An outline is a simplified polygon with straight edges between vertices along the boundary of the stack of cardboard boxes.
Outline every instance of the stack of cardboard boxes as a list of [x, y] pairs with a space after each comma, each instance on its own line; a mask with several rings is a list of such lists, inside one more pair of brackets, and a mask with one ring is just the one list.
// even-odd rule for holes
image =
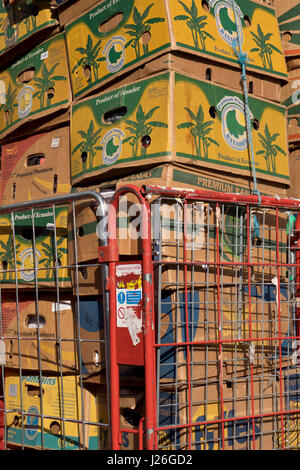
[[[107, 0], [32, 2], [20, 1], [2, 7], [0, 19], [1, 62], [0, 77], [0, 141], [2, 148], [0, 191], [1, 205], [66, 194], [71, 191], [115, 189], [127, 182], [186, 188], [207, 189], [224, 192], [250, 193], [254, 188], [252, 164], [249, 151], [240, 65], [234, 48], [238, 27], [244, 52], [248, 53], [247, 80], [257, 183], [260, 193], [284, 196], [289, 192], [290, 178], [287, 146], [286, 109], [281, 103], [283, 86], [287, 84], [286, 64], [281, 44], [277, 20], [273, 8], [258, 0], [241, 0], [237, 2], [235, 16], [231, 0], [164, 0]], [[20, 401], [20, 389], [26, 395], [22, 407], [32, 415], [26, 438], [25, 446], [38, 447], [43, 442], [49, 448], [86, 446], [90, 448], [108, 448], [107, 429], [73, 424], [64, 432], [70, 437], [63, 442], [61, 438], [63, 421], [47, 422], [44, 435], [38, 430], [40, 394], [42, 386], [46, 414], [52, 416], [58, 405], [62, 388], [67, 394], [70, 406], [70, 419], [80, 420], [80, 403], [84, 403], [86, 421], [107, 421], [106, 394], [101, 388], [105, 382], [104, 352], [103, 316], [101, 308], [101, 272], [97, 262], [99, 239], [96, 234], [97, 218], [92, 203], [76, 203], [76, 228], [67, 207], [18, 212], [14, 215], [13, 226], [10, 214], [1, 216], [0, 234], [3, 298], [2, 315], [7, 339], [5, 354], [7, 403], [14, 409]], [[139, 380], [138, 371], [124, 368], [124, 387], [121, 392], [121, 427], [131, 430], [140, 415], [142, 388], [127, 388]], [[9, 415], [8, 443], [22, 444], [22, 423], [19, 416]], [[119, 241], [120, 255], [135, 257], [141, 253], [139, 243], [125, 238]], [[122, 448], [136, 448], [137, 440], [134, 434], [124, 433]], [[15, 297], [15, 255], [17, 267], [23, 267], [17, 277], [19, 299]], [[84, 391], [82, 395], [78, 384], [79, 371], [84, 375]], [[118, 215], [120, 226], [128, 224], [128, 213]], [[29, 373], [20, 380], [18, 373], [19, 363]], [[36, 267], [40, 298], [36, 298], [34, 274]], [[79, 264], [77, 284], [72, 266]], [[125, 419], [128, 411], [136, 416], [133, 421]], [[74, 247], [74, 229], [77, 235], [76, 259]], [[45, 375], [41, 381], [38, 373], [40, 366]], [[55, 288], [58, 284], [61, 289], [58, 301]], [[173, 278], [171, 270], [165, 274], [168, 281]], [[166, 245], [166, 259], [172, 255]], [[25, 338], [20, 344], [17, 339], [19, 335]], [[81, 302], [76, 305], [77, 293]], [[81, 359], [78, 363], [78, 344]], [[14, 231], [16, 243], [12, 243]]]

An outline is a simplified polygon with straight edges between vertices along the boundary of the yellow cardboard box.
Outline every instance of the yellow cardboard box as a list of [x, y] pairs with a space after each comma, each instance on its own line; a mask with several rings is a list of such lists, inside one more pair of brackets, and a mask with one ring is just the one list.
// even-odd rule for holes
[[[261, 2], [246, 0], [236, 5], [236, 23], [232, 2], [228, 0], [211, 0], [200, 3], [193, 0], [177, 1], [179, 0], [154, 1], [147, 6], [143, 0], [106, 0], [70, 22], [66, 27], [66, 36], [69, 58], [73, 92], [76, 99], [120, 76], [167, 52], [178, 51], [198, 56], [200, 60], [209, 58], [213, 62], [232, 65], [240, 72], [240, 68], [234, 48], [234, 42], [237, 38], [237, 27], [240, 31], [243, 49], [248, 55], [248, 68], [271, 82], [270, 77], [279, 82], [286, 80], [286, 65], [282, 51], [277, 20], [273, 9]], [[269, 46], [264, 49], [264, 43]]]

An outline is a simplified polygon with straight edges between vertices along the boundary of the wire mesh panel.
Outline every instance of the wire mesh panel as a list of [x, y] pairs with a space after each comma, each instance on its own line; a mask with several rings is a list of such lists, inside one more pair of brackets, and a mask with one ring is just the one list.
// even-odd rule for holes
[[[109, 331], [107, 327], [107, 300], [103, 285], [107, 270], [106, 265], [98, 263], [98, 245], [106, 244], [97, 231], [97, 225], [106, 215], [106, 202], [99, 194], [90, 191], [68, 196], [2, 207], [0, 211], [0, 290], [1, 376], [0, 429], [1, 449], [89, 450], [110, 448], [110, 408], [108, 352], [106, 348], [109, 343]], [[92, 260], [82, 260], [83, 245], [81, 240], [83, 228], [80, 218], [80, 208], [83, 204], [92, 209], [96, 217], [90, 229], [96, 241]], [[134, 390], [127, 390], [123, 397], [124, 410], [131, 409], [136, 399]]]
[[266, 450], [271, 449], [297, 449], [300, 445], [299, 425], [300, 371], [298, 363], [299, 318], [297, 310], [299, 275], [297, 254], [298, 232], [295, 228], [295, 221], [298, 214], [297, 206], [264, 203], [238, 202], [239, 198], [225, 199], [220, 194], [218, 200], [178, 192], [176, 198], [170, 192], [157, 190], [158, 197], [152, 204], [154, 267], [157, 297], [156, 325], [156, 382], [157, 392], [156, 415], [157, 422], [156, 445], [158, 449], [193, 449], [197, 450], [240, 449]]

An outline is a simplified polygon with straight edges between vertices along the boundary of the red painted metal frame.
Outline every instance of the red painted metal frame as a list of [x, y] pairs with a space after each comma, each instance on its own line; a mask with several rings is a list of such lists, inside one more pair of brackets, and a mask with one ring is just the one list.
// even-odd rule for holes
[[[143, 295], [144, 333], [145, 357], [145, 412], [146, 416], [144, 422], [146, 438], [146, 448], [150, 450], [154, 448], [154, 432], [156, 407], [155, 396], [155, 350], [153, 346], [155, 342], [154, 305], [153, 270], [151, 251], [151, 216], [150, 207], [147, 199], [143, 197], [139, 189], [133, 186], [129, 185], [123, 187], [116, 191], [110, 203], [108, 214], [108, 238], [107, 243], [112, 253], [116, 254], [118, 252], [117, 243], [117, 213], [120, 197], [126, 194], [132, 194], [136, 196], [140, 204], [142, 220], [141, 224], [143, 277], [142, 281]], [[110, 257], [107, 284], [109, 288], [110, 306], [110, 353], [111, 375], [111, 418], [112, 440], [112, 450], [120, 450], [120, 422], [119, 369], [117, 361], [116, 318], [117, 318], [116, 285], [116, 264], [118, 260], [116, 256]], [[139, 437], [141, 434], [141, 427], [143, 423], [142, 421], [139, 427]], [[141, 446], [141, 436], [139, 439]]]
[[[187, 201], [215, 202], [217, 208], [221, 202], [246, 206], [247, 228], [247, 261], [238, 265], [248, 267], [248, 288], [250, 293], [251, 285], [250, 266], [262, 266], [262, 263], [250, 263], [250, 238], [251, 234], [250, 207], [270, 207], [276, 210], [276, 262], [267, 265], [276, 268], [277, 279], [280, 279], [280, 268], [278, 230], [278, 209], [283, 208], [290, 210], [300, 210], [300, 201], [293, 199], [262, 196], [232, 194], [203, 191], [176, 190], [151, 186], [145, 186], [140, 189], [132, 185], [127, 185], [116, 191], [110, 204], [108, 215], [108, 242], [109, 250], [114, 256], [106, 255], [109, 267], [109, 275], [108, 284], [110, 295], [110, 351], [111, 373], [111, 401], [112, 449], [117, 451], [120, 447], [119, 381], [119, 373], [116, 354], [116, 291], [117, 233], [117, 209], [120, 197], [128, 193], [135, 195], [140, 203], [142, 215], [141, 231], [142, 241], [144, 315], [145, 367], [145, 418], [140, 421], [139, 430], [139, 447], [142, 448], [143, 433], [142, 426], [144, 425], [146, 433], [146, 449], [158, 449], [158, 431], [165, 429], [159, 427], [156, 422], [156, 390], [155, 359], [157, 349], [163, 345], [155, 342], [155, 316], [154, 307], [155, 303], [153, 279], [153, 267], [151, 239], [151, 211], [148, 199], [151, 195], [180, 197], [184, 203], [184, 220], [186, 220], [186, 213]], [[252, 446], [255, 450], [255, 419], [270, 416], [278, 416], [281, 421], [282, 449], [285, 445], [283, 417], [296, 414], [297, 410], [284, 410], [283, 405], [282, 351], [279, 345], [280, 393], [280, 410], [273, 413], [255, 413], [253, 392], [254, 388], [253, 379], [254, 374], [252, 362], [250, 366], [251, 401], [251, 412], [248, 416], [224, 418], [224, 411], [222, 366], [219, 379], [221, 392], [220, 403], [222, 418], [211, 421], [202, 421], [201, 426], [208, 424], [220, 424], [222, 429], [221, 448], [225, 449], [225, 426], [227, 422], [233, 423], [243, 419], [252, 420]], [[188, 423], [173, 425], [172, 429], [186, 428], [188, 432], [188, 448], [191, 448], [193, 427], [200, 425], [192, 422], [191, 405], [191, 387], [190, 348], [195, 345], [212, 343], [208, 341], [194, 342], [189, 339], [188, 314], [187, 265], [196, 265], [197, 262], [187, 262], [186, 253], [186, 224], [184, 224], [184, 259], [182, 263], [184, 267], [184, 280], [186, 331], [186, 342], [170, 343], [170, 346], [187, 346], [187, 374], [188, 382], [189, 414]], [[296, 265], [297, 301], [300, 297], [300, 214], [296, 222]], [[216, 236], [216, 246], [217, 260], [215, 264], [217, 268], [218, 289], [217, 290], [219, 327], [221, 318], [220, 299], [220, 269], [219, 246], [220, 228], [217, 223]], [[279, 334], [273, 338], [258, 338], [261, 340], [281, 340], [280, 317], [280, 283], [277, 287]], [[212, 342], [219, 345], [219, 357], [222, 362], [222, 350], [223, 344], [236, 341], [222, 338], [222, 330], [220, 327], [218, 340]], [[297, 325], [296, 335], [284, 339], [299, 339], [300, 333], [300, 303], [297, 302]], [[249, 294], [249, 338], [243, 338], [239, 341], [250, 342], [256, 339], [251, 337], [251, 298]], [[236, 265], [236, 263], [222, 262], [221, 265]], [[295, 266], [286, 262], [283, 266]]]

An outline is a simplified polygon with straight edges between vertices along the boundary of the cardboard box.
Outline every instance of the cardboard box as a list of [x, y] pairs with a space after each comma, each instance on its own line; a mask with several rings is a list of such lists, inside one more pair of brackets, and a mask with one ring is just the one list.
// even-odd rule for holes
[[[140, 169], [172, 162], [205, 171], [213, 169], [244, 177], [252, 177], [250, 156], [246, 130], [243, 96], [232, 89], [220, 87], [208, 81], [195, 79], [173, 72], [156, 75], [110, 92], [82, 100], [72, 105], [71, 128], [71, 176], [73, 185], [93, 183], [133, 174], [138, 164]], [[249, 97], [253, 135], [253, 148], [257, 177], [262, 180], [289, 185], [286, 125], [286, 108], [272, 102]], [[264, 150], [265, 139], [275, 135], [277, 158], [272, 162]], [[198, 127], [205, 129], [204, 137], [196, 131]]]
[[[32, 375], [23, 376], [21, 381], [18, 373], [7, 370], [5, 381], [5, 393], [7, 408], [6, 418], [7, 434], [6, 433], [7, 443], [18, 447], [22, 445], [27, 449], [31, 448], [55, 450], [102, 450], [109, 449], [108, 426], [99, 426], [99, 423], [107, 424], [107, 394], [105, 388], [93, 389], [80, 388], [78, 377], [73, 375], [60, 377], [43, 376], [41, 386], [39, 377]], [[139, 415], [139, 403], [142, 398], [142, 393], [134, 389], [121, 389], [120, 407], [121, 405], [120, 424], [125, 431], [122, 435], [122, 450], [131, 449], [138, 449], [138, 436], [129, 432], [138, 429], [125, 418], [135, 414]], [[43, 392], [43, 408], [41, 408], [40, 387]], [[22, 419], [25, 423], [22, 428]]]
[[17, 130], [21, 133], [23, 124], [36, 121], [47, 116], [47, 120], [51, 122], [51, 115], [56, 113], [68, 110], [71, 100], [71, 91], [70, 87], [66, 52], [64, 34], [61, 33], [46, 41], [39, 45], [23, 56], [16, 62], [5, 70], [0, 73], [1, 95], [0, 118], [0, 137], [2, 141]]
[[42, 199], [70, 193], [71, 187], [70, 162], [69, 147], [69, 126], [65, 126], [46, 133], [38, 134], [9, 143], [2, 146], [2, 168], [0, 182], [0, 201], [2, 206], [13, 203], [25, 202], [31, 200]]
[[[16, 289], [16, 269], [17, 275], [18, 288], [34, 287], [36, 277], [39, 288], [71, 287], [71, 281], [68, 268], [67, 249], [67, 207], [56, 207], [54, 215], [53, 208], [43, 208], [33, 210], [35, 237], [33, 235], [32, 211], [17, 211], [12, 214], [4, 214], [0, 216], [0, 242], [1, 250], [0, 255], [1, 263], [0, 280], [2, 287]], [[14, 232], [12, 225], [12, 216], [14, 225]], [[17, 267], [14, 260], [16, 255]], [[35, 259], [33, 254], [35, 248]]]
[[285, 22], [286, 21], [300, 14], [299, 8], [299, 4], [298, 0], [287, 0], [283, 3], [282, 0], [273, 0], [272, 3], [279, 23]]
[[[276, 291], [274, 285], [270, 282], [266, 282], [262, 289], [253, 283], [250, 297], [246, 278], [239, 284], [225, 285], [221, 282], [220, 293], [214, 283], [208, 283], [207, 288], [189, 284], [186, 295], [183, 289], [177, 292], [163, 291], [160, 299], [161, 307], [157, 321], [160, 367], [159, 377], [162, 384], [176, 385], [188, 381], [188, 357], [189, 359], [191, 379], [195, 382], [216, 380], [221, 373], [224, 378], [231, 378], [250, 375], [250, 365], [254, 374], [258, 373], [263, 369], [265, 373], [269, 372], [278, 367], [279, 355], [278, 342], [271, 338], [279, 337], [278, 316], [276, 304]], [[284, 339], [290, 333], [291, 323], [291, 315], [288, 310], [287, 288], [283, 285], [280, 292], [281, 313], [281, 333], [283, 347]], [[282, 359], [285, 364], [293, 365], [292, 350], [288, 358], [282, 351]], [[188, 342], [194, 343], [188, 347], [180, 344]]]
[[[66, 25], [66, 36], [73, 92], [76, 99], [97, 88], [104, 85], [113, 79], [142, 65], [165, 52], [176, 51], [193, 54], [224, 64], [228, 63], [235, 66], [240, 73], [240, 67], [233, 46], [233, 41], [237, 36], [237, 28], [234, 18], [234, 10], [230, 1], [211, 0], [200, 4], [192, 0], [181, 2], [171, 0], [163, 2], [155, 1], [145, 8], [143, 0], [117, 1], [106, 0]], [[264, 76], [266, 80], [269, 75], [279, 81], [286, 80], [286, 65], [282, 51], [277, 20], [273, 9], [258, 2], [245, 0], [242, 5], [237, 5], [237, 15], [239, 26], [243, 39], [243, 48], [248, 54], [249, 60], [248, 67]], [[261, 41], [260, 36], [264, 36], [272, 49], [272, 54], [260, 53]], [[194, 25], [198, 19], [198, 26]]]
[[[272, 374], [253, 376], [253, 389], [248, 377], [222, 382], [222, 395], [219, 381], [200, 385], [192, 385], [190, 398], [187, 386], [172, 390], [161, 387], [160, 394], [160, 405], [159, 426], [170, 426], [164, 430], [159, 431], [160, 439], [158, 448], [162, 450], [189, 449], [189, 432], [191, 432], [191, 450], [259, 450], [271, 450], [279, 448], [277, 440], [280, 433], [280, 426], [276, 427], [277, 417], [278, 398], [276, 398], [276, 380]], [[191, 427], [185, 425], [196, 422], [196, 425]], [[191, 410], [191, 416], [189, 419], [189, 406]], [[176, 431], [175, 425], [181, 425]], [[222, 425], [220, 420], [225, 420]]]
[[74, 20], [73, 19], [78, 17], [84, 12], [91, 8], [94, 5], [103, 1], [104, 0], [88, 0], [84, 1], [76, 0], [50, 0], [51, 8], [56, 9], [58, 14], [59, 23], [62, 28], [69, 22]]
[[[300, 148], [295, 147], [295, 149], [291, 149], [289, 153], [290, 164], [291, 172], [291, 185], [289, 189], [288, 188], [287, 196], [293, 198], [300, 198], [300, 191], [298, 179], [299, 172], [300, 166]], [[299, 142], [300, 140], [300, 125], [299, 127]]]
[[0, 5], [0, 44], [1, 68], [7, 62], [20, 55], [21, 50], [23, 54], [28, 50], [32, 49], [36, 45], [48, 36], [58, 30], [58, 22], [49, 5], [49, 2], [34, 0], [27, 4], [25, 0], [21, 0], [14, 4], [8, 4], [4, 6], [4, 1]]
[[2, 291], [2, 325], [3, 331], [1, 335], [4, 349], [4, 358], [3, 365], [9, 368], [38, 371], [41, 366], [42, 372], [49, 372], [53, 374], [66, 373], [74, 373], [78, 372], [77, 333], [75, 315], [74, 301], [72, 293], [61, 293], [58, 301], [56, 294], [51, 293], [39, 292], [38, 301], [34, 292], [19, 291], [17, 304], [15, 292], [11, 291]]

